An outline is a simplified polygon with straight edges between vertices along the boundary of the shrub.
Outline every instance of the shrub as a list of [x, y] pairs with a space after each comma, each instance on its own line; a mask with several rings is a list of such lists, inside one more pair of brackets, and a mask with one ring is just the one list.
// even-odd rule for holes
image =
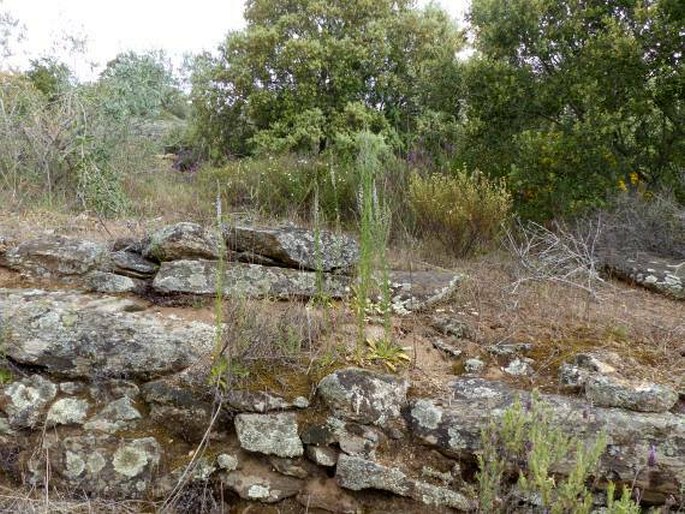
[[[549, 408], [534, 395], [525, 409], [519, 399], [506, 411], [498, 422], [493, 421], [482, 433], [482, 452], [478, 458], [480, 470], [478, 474], [480, 512], [508, 512], [515, 497], [524, 501], [534, 499], [544, 512], [586, 514], [592, 511], [593, 505], [592, 496], [586, 485], [587, 478], [595, 471], [606, 445], [606, 438], [601, 433], [593, 444], [567, 435], [552, 419]], [[565, 478], [559, 478], [558, 474], [562, 468], [566, 469]], [[616, 509], [609, 512], [622, 512], [616, 504]], [[626, 500], [620, 502], [625, 506]]]
[[416, 216], [419, 229], [427, 236], [435, 237], [444, 244], [448, 250], [458, 256], [465, 256], [484, 249], [494, 241], [503, 222], [508, 218], [512, 205], [512, 200], [503, 181], [490, 179], [478, 171], [470, 173], [463, 168], [452, 175], [434, 174], [424, 177], [415, 172], [411, 175], [409, 185], [409, 199]]

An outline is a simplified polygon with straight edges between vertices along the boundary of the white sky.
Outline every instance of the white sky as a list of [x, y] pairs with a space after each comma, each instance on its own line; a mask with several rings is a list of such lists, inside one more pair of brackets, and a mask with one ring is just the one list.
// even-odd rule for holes
[[[244, 24], [242, 17], [244, 0], [195, 0], [191, 2], [175, 0], [0, 0], [0, 12], [8, 11], [26, 27], [26, 39], [18, 46], [14, 47], [15, 58], [6, 65], [25, 67], [29, 59], [58, 52], [64, 56], [63, 43], [65, 33], [87, 38], [86, 54], [65, 59], [81, 78], [92, 78], [97, 70], [122, 51], [133, 50], [163, 49], [177, 61], [184, 53], [195, 53], [216, 48], [229, 30], [241, 28]], [[437, 0], [438, 4], [458, 20], [462, 20], [469, 0]], [[425, 5], [429, 0], [419, 0], [419, 5]]]

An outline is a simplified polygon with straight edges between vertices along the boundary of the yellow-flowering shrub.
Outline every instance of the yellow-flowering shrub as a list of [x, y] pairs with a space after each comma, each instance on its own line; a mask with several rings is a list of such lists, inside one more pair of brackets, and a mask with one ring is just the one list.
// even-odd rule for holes
[[495, 240], [502, 224], [510, 214], [512, 206], [512, 199], [503, 180], [490, 179], [478, 171], [472, 172], [462, 169], [451, 175], [435, 174], [424, 177], [415, 172], [410, 178], [409, 191], [410, 202], [416, 215], [419, 229], [423, 231], [425, 236], [432, 236], [438, 239], [453, 253], [458, 256], [465, 256], [486, 248]]

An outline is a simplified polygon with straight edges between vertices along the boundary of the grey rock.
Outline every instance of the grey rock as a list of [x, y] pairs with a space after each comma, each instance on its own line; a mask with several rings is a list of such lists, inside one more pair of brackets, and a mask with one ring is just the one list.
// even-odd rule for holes
[[337, 418], [331, 417], [322, 425], [315, 425], [308, 428], [301, 434], [301, 439], [306, 445], [324, 446], [335, 444], [344, 452], [351, 455], [358, 455], [370, 458], [375, 458], [377, 448], [387, 442], [387, 437], [381, 430], [376, 427], [349, 422]]
[[165, 426], [167, 431], [179, 438], [192, 443], [198, 442], [202, 439], [213, 416], [213, 405], [202, 390], [193, 384], [184, 383], [183, 377], [175, 376], [146, 383], [142, 386], [143, 396], [150, 407], [149, 418], [156, 423]]
[[299, 269], [316, 270], [327, 272], [336, 270], [349, 271], [356, 265], [359, 255], [358, 243], [351, 237], [344, 235], [337, 235], [324, 230], [317, 235], [312, 231], [295, 227], [263, 228], [240, 226], [224, 228], [224, 234], [228, 247], [238, 252], [247, 252], [269, 258], [286, 266]]
[[108, 404], [90, 420], [83, 425], [86, 430], [95, 430], [109, 433], [113, 433], [126, 428], [131, 428], [133, 422], [142, 418], [141, 412], [134, 407], [132, 399], [125, 396]]
[[446, 335], [458, 338], [469, 338], [472, 336], [470, 328], [467, 323], [460, 319], [449, 315], [442, 314], [434, 316], [431, 321], [432, 326], [437, 330]]
[[[314, 297], [322, 291], [318, 291], [316, 273], [282, 268], [267, 267], [255, 264], [229, 263], [225, 266], [222, 282], [223, 294], [228, 297], [251, 298], [271, 298], [282, 299]], [[153, 288], [161, 294], [178, 293], [201, 295], [215, 295], [217, 290], [217, 263], [213, 261], [199, 260], [182, 260], [163, 263], [153, 282]], [[325, 293], [334, 298], [341, 298], [349, 295], [350, 277], [326, 274], [323, 278], [323, 288]]]
[[144, 285], [139, 281], [126, 276], [119, 275], [114, 273], [99, 271], [92, 271], [85, 278], [89, 290], [94, 292], [105, 293], [124, 293], [141, 291]]
[[[160, 460], [161, 448], [155, 439], [151, 437], [130, 440], [117, 438], [110, 435], [83, 435], [45, 442], [53, 446], [50, 452], [51, 485], [78, 490], [104, 498], [125, 499], [146, 498], [153, 474], [156, 470]], [[33, 468], [31, 482], [42, 483], [45, 464], [39, 461]]]
[[[669, 494], [674, 494], [685, 485], [685, 417], [677, 414], [632, 412], [620, 409], [596, 407], [584, 400], [554, 395], [540, 395], [540, 399], [551, 409], [551, 418], [572, 436], [591, 442], [602, 432], [607, 435], [608, 447], [602, 456], [598, 478], [609, 478], [615, 482], [633, 482], [641, 489], [644, 498], [661, 504]], [[453, 393], [448, 406], [440, 405], [434, 400], [420, 399], [412, 401], [406, 412], [412, 434], [428, 445], [451, 457], [470, 459], [480, 449], [481, 430], [493, 421], [497, 422], [517, 396], [524, 402], [529, 398], [529, 393], [514, 390], [505, 384], [478, 379], [461, 378], [452, 383]], [[636, 470], [644, 468], [649, 449], [655, 443], [657, 448], [658, 470], [636, 474]]]
[[587, 380], [585, 386], [585, 394], [587, 399], [597, 406], [606, 407], [615, 407], [642, 412], [665, 412], [673, 408], [678, 400], [678, 393], [672, 388], [652, 383], [623, 379], [619, 377], [610, 375], [592, 375]]
[[143, 279], [151, 278], [157, 271], [159, 266], [155, 263], [143, 257], [139, 254], [131, 251], [125, 251], [113, 251], [110, 256], [112, 271], [120, 275], [124, 275], [132, 278]]
[[59, 236], [50, 236], [30, 240], [23, 242], [6, 252], [5, 259], [9, 267], [26, 275], [37, 278], [66, 278], [83, 275], [90, 271], [107, 265], [108, 252], [105, 245], [98, 243]]
[[604, 257], [604, 264], [609, 273], [618, 278], [641, 286], [676, 299], [685, 299], [685, 267], [682, 262], [667, 259], [644, 253], [634, 257], [628, 257], [620, 255], [609, 255]]
[[34, 375], [9, 384], [4, 390], [5, 401], [3, 409], [8, 418], [9, 425], [14, 428], [33, 428], [41, 422], [45, 410], [50, 402], [55, 398], [57, 391], [57, 386], [53, 383], [39, 375]]
[[160, 262], [187, 259], [218, 259], [220, 250], [220, 239], [208, 230], [195, 223], [182, 222], [174, 225], [163, 227], [151, 235], [149, 242], [143, 251], [143, 257]]
[[488, 347], [487, 350], [492, 356], [510, 358], [527, 354], [532, 348], [532, 344], [528, 343], [505, 343], [501, 344], [495, 344]]
[[275, 457], [270, 457], [269, 461], [274, 470], [284, 475], [302, 479], [309, 477], [309, 472], [301, 459], [295, 459]]
[[437, 486], [410, 478], [400, 468], [387, 467], [362, 458], [343, 454], [339, 458], [335, 476], [336, 480], [341, 487], [357, 491], [367, 489], [378, 489], [388, 491], [398, 495], [412, 498], [427, 505], [436, 506], [445, 506], [467, 511], [474, 510], [475, 504], [462, 494], [449, 488]]
[[91, 380], [112, 377], [128, 377], [132, 379], [147, 379], [184, 369], [213, 348], [214, 326], [203, 323], [133, 311], [141, 309], [135, 302], [112, 297], [100, 297], [72, 292], [21, 291], [0, 289], [0, 325], [4, 326], [4, 349], [7, 356], [20, 363], [40, 366], [50, 372], [72, 377], [81, 377]]
[[[286, 410], [294, 408], [306, 408], [308, 405], [308, 401], [300, 396], [298, 402], [290, 402], [281, 397], [265, 392], [256, 392], [236, 390], [230, 390], [225, 395], [225, 401], [227, 406], [238, 412], [266, 413], [269, 412]], [[306, 403], [302, 402], [303, 399]]]
[[241, 414], [235, 417], [235, 428], [241, 445], [245, 450], [283, 457], [294, 457], [303, 455], [303, 446], [298, 434], [298, 427], [295, 415], [290, 413], [281, 413], [277, 414]]
[[357, 368], [347, 368], [335, 372], [323, 378], [318, 385], [316, 392], [336, 416], [364, 424], [373, 424], [382, 428], [396, 429], [402, 427], [401, 409], [406, 405], [406, 395], [409, 384], [406, 380], [387, 374], [383, 374]]
[[319, 509], [334, 513], [347, 514], [355, 514], [363, 512], [361, 506], [357, 500], [338, 486], [337, 482], [333, 479], [329, 479], [319, 478], [308, 481], [296, 498], [299, 503], [309, 511], [311, 509]]
[[336, 465], [338, 457], [338, 451], [328, 446], [322, 446], [308, 445], [305, 449], [306, 456], [312, 461], [318, 465], [326, 467], [332, 467]]
[[531, 365], [532, 360], [528, 359], [523, 359], [517, 358], [512, 361], [504, 368], [504, 372], [512, 376], [527, 376], [532, 375], [534, 371]]
[[83, 424], [90, 406], [86, 400], [73, 398], [64, 398], [53, 403], [47, 414], [46, 422], [47, 426], [77, 424]]
[[464, 280], [464, 275], [438, 271], [417, 271], [413, 272], [401, 271], [392, 271], [389, 276], [391, 293], [391, 305], [395, 313], [402, 315], [427, 309], [432, 306], [449, 298], [457, 289]]
[[228, 472], [236, 470], [238, 468], [239, 462], [235, 456], [223, 453], [217, 456], [217, 466], [221, 469]]
[[612, 353], [603, 352], [602, 354], [588, 353], [580, 353], [574, 356], [569, 362], [565, 362], [560, 366], [559, 377], [560, 384], [568, 389], [577, 391], [583, 389], [589, 377], [594, 374], [609, 375], [618, 373], [618, 362], [621, 358]]
[[452, 345], [447, 343], [441, 339], [434, 339], [430, 342], [435, 348], [444, 352], [452, 356], [452, 357], [459, 358], [464, 352], [460, 349], [456, 348]]
[[275, 503], [298, 494], [303, 486], [302, 480], [293, 477], [285, 476], [275, 472], [268, 466], [258, 461], [250, 461], [239, 469], [222, 475], [220, 481], [223, 486], [234, 492], [244, 499], [268, 503]]
[[486, 364], [480, 359], [473, 358], [465, 361], [464, 364], [465, 371], [468, 373], [479, 373], [485, 368]]

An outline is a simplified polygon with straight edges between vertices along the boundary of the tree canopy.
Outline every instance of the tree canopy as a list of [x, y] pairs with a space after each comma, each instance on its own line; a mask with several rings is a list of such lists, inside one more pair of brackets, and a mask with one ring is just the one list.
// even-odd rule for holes
[[519, 191], [519, 204], [543, 216], [573, 212], [601, 202], [608, 192], [644, 185], [675, 187], [685, 164], [685, 76], [682, 65], [685, 42], [685, 4], [676, 0], [567, 1], [551, 0], [473, 0], [470, 18], [478, 53], [465, 70], [467, 116], [461, 158], [492, 174], [509, 177], [510, 185]]
[[229, 34], [216, 59], [205, 58], [198, 67], [194, 83], [193, 98], [201, 138], [220, 153], [242, 156], [261, 149], [315, 153], [336, 142], [350, 141], [350, 133], [366, 129], [382, 134], [396, 147], [407, 147], [420, 128], [420, 117], [444, 118], [445, 123], [455, 122], [454, 107], [459, 90], [448, 87], [455, 77], [457, 66], [456, 54], [463, 44], [463, 37], [446, 13], [432, 6], [422, 10], [417, 9], [413, 0], [341, 0], [334, 2], [323, 0], [248, 0], [245, 11], [246, 29]]

